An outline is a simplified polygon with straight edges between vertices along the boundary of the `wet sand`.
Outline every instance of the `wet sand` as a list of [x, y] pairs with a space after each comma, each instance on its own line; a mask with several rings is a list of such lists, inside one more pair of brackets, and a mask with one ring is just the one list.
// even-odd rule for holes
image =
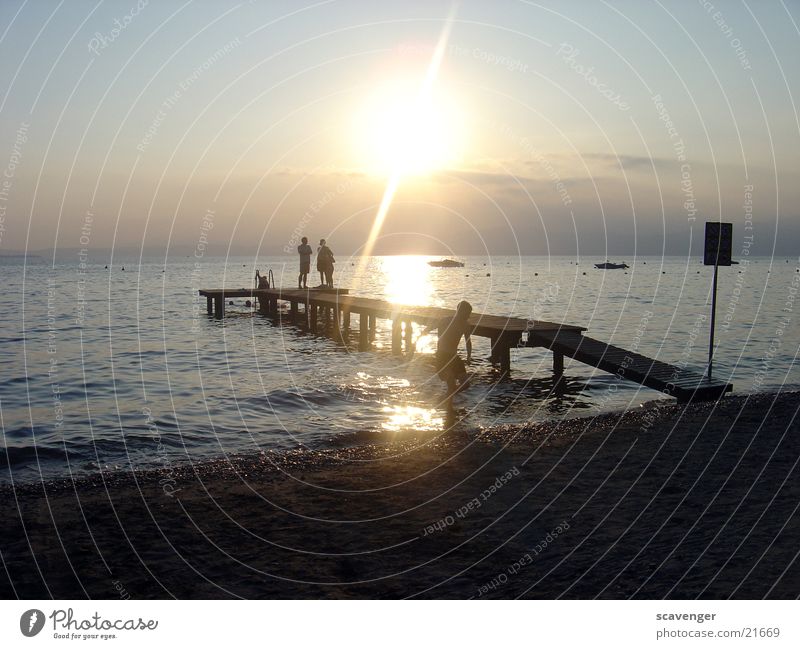
[[265, 598], [471, 598], [697, 598], [794, 598], [800, 595], [800, 474], [800, 427], [797, 420], [800, 393], [729, 397], [717, 404], [663, 405], [596, 417], [480, 431], [454, 430], [438, 437], [325, 451], [258, 455], [161, 471], [104, 473], [74, 481], [0, 487], [2, 506], [0, 596], [31, 598], [207, 598], [230, 597]]

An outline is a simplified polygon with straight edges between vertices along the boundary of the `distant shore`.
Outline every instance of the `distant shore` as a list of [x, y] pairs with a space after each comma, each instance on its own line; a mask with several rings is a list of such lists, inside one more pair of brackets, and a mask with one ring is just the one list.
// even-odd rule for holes
[[594, 417], [472, 431], [454, 430], [434, 438], [330, 450], [265, 454], [152, 471], [100, 473], [77, 480], [0, 487], [3, 509], [0, 544], [5, 570], [0, 577], [0, 594], [5, 598], [147, 598], [443, 597], [622, 598], [793, 598], [800, 595], [800, 563], [797, 556], [800, 533], [800, 459], [799, 392], [729, 397], [715, 404], [658, 405]]

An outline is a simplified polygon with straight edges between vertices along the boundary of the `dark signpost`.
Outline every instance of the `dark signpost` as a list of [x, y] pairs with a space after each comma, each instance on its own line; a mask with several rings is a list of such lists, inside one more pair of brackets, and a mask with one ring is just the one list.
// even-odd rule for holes
[[708, 379], [711, 380], [712, 376], [713, 351], [714, 343], [716, 302], [718, 273], [718, 266], [730, 266], [732, 262], [732, 235], [733, 227], [732, 223], [712, 222], [706, 222], [705, 227], [704, 258], [704, 265], [714, 265], [709, 349], [708, 370]]

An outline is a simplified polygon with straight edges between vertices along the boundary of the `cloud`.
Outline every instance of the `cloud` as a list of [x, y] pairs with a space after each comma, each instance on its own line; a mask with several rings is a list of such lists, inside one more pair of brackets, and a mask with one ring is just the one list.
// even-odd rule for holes
[[597, 161], [611, 168], [617, 168], [621, 167], [628, 171], [632, 171], [644, 169], [649, 171], [653, 168], [660, 170], [668, 168], [674, 168], [677, 163], [676, 159], [620, 154], [598, 153], [589, 153], [582, 156], [584, 159]]

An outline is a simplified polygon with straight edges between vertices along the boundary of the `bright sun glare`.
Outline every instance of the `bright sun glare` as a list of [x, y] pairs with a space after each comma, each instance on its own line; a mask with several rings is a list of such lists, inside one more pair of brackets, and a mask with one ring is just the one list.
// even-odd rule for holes
[[396, 172], [402, 175], [420, 175], [430, 173], [457, 163], [461, 158], [465, 136], [463, 111], [458, 103], [442, 89], [438, 87], [423, 95], [419, 91], [419, 82], [396, 81], [381, 84], [363, 104], [357, 113], [355, 122], [356, 134], [354, 139], [360, 149], [359, 156], [370, 172], [385, 174]]

